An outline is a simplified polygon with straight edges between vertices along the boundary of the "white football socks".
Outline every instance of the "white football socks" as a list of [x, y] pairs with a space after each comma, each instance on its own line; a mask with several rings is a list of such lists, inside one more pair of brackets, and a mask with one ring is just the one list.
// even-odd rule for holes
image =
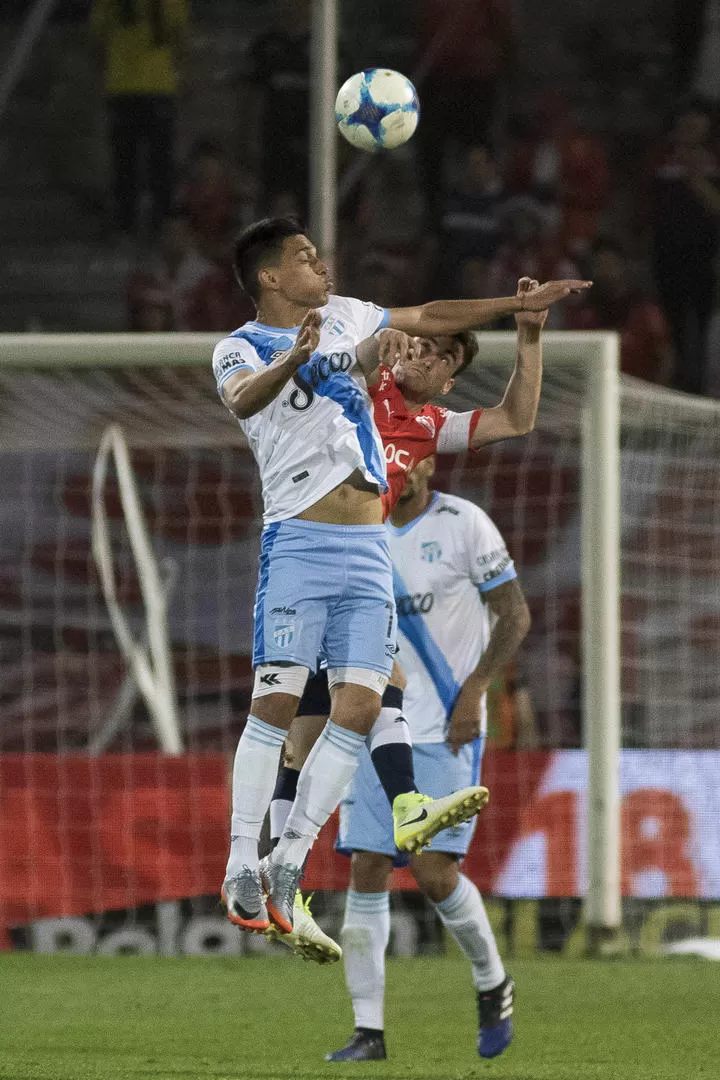
[[461, 873], [458, 885], [451, 895], [443, 901], [433, 905], [442, 921], [472, 965], [473, 982], [477, 991], [486, 991], [496, 988], [507, 977], [480, 893], [474, 884]]
[[284, 730], [268, 724], [250, 714], [237, 747], [233, 770], [231, 831], [230, 853], [226, 871], [226, 878], [234, 877], [246, 865], [253, 869], [258, 869], [258, 842], [263, 821], [270, 803], [275, 784], [281, 751], [287, 734]]
[[353, 1003], [355, 1027], [384, 1030], [385, 955], [390, 933], [389, 892], [361, 893], [347, 889], [345, 913], [341, 936], [346, 983]]
[[365, 744], [365, 737], [328, 721], [326, 726], [313, 747], [300, 773], [295, 800], [281, 837], [273, 854], [273, 861], [301, 866], [319, 831], [337, 807], [358, 766], [359, 755]]

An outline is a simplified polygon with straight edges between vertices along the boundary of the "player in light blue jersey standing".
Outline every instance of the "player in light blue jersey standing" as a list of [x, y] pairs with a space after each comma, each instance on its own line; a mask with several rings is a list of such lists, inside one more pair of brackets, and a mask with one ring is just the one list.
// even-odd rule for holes
[[[435, 462], [431, 456], [415, 466], [387, 526], [394, 569], [400, 663], [408, 679], [403, 708], [412, 739], [416, 781], [436, 798], [479, 779], [486, 722], [485, 694], [492, 679], [511, 660], [529, 628], [530, 617], [513, 564], [502, 537], [488, 515], [465, 499], [432, 491], [429, 485]], [[384, 959], [390, 931], [389, 884], [392, 867], [409, 862], [394, 844], [392, 822], [369, 755], [365, 753], [341, 808], [338, 849], [352, 855], [351, 876], [341, 937], [346, 976], [355, 1014], [355, 1031], [347, 1046], [327, 1056], [337, 1062], [384, 1059]], [[512, 1039], [513, 981], [504, 969], [479, 890], [458, 868], [472, 840], [474, 821], [438, 834], [429, 852], [410, 856], [410, 867], [419, 885], [470, 962], [479, 1008], [478, 1052], [484, 1057], [493, 1057], [504, 1051]]]
[[[380, 713], [381, 698], [392, 669], [396, 630], [391, 564], [380, 495], [387, 490], [383, 449], [374, 424], [362, 373], [376, 369], [379, 354], [372, 336], [385, 326], [418, 335], [452, 334], [522, 310], [541, 310], [590, 283], [578, 281], [549, 282], [528, 294], [496, 300], [443, 301], [391, 311], [360, 301], [331, 295], [332, 284], [314, 246], [296, 221], [270, 218], [248, 227], [236, 243], [235, 262], [237, 277], [256, 302], [258, 317], [218, 344], [212, 362], [219, 392], [245, 432], [260, 469], [265, 510], [255, 614], [254, 664], [255, 680], [250, 714], [234, 762], [230, 853], [222, 893], [231, 920], [245, 929], [262, 932], [273, 922], [284, 934], [291, 931], [296, 890], [303, 862], [319, 831], [338, 804], [357, 767], [360, 753]], [[332, 706], [330, 718], [300, 774], [297, 796], [279, 843], [261, 873], [258, 855], [260, 829], [272, 795], [283, 742], [296, 711], [308, 674], [321, 653], [326, 658]], [[426, 822], [434, 815], [432, 801], [418, 794], [415, 811], [406, 807], [407, 828], [413, 825], [413, 812]]]

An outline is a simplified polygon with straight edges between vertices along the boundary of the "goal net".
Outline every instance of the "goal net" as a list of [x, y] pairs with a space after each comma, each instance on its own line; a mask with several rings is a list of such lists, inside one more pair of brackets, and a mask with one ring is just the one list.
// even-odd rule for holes
[[[0, 752], [0, 946], [41, 919], [130, 909], [216, 893], [225, 860], [229, 764], [250, 702], [253, 601], [262, 508], [255, 466], [238, 428], [217, 399], [209, 362], [214, 339], [205, 335], [41, 336], [0, 336]], [[483, 770], [493, 799], [479, 827], [467, 869], [487, 893], [514, 898], [578, 897], [595, 888], [597, 922], [612, 922], [613, 888], [629, 897], [720, 897], [720, 663], [720, 407], [622, 378], [618, 469], [609, 405], [616, 387], [602, 362], [607, 335], [549, 335], [546, 342], [544, 388], [536, 430], [526, 438], [497, 444], [478, 455], [438, 460], [438, 485], [475, 501], [490, 513], [508, 542], [533, 614], [533, 627], [517, 661], [491, 691], [491, 742]], [[482, 361], [459, 379], [448, 403], [455, 408], [497, 403], [509, 374], [514, 336], [481, 335]], [[613, 599], [617, 550], [613, 551], [613, 483], [620, 488], [621, 754], [614, 758]], [[347, 872], [326, 829], [308, 871], [314, 888], [344, 888]], [[594, 742], [597, 766], [593, 776], [583, 745]], [[104, 437], [106, 453], [100, 470], [95, 463]]]

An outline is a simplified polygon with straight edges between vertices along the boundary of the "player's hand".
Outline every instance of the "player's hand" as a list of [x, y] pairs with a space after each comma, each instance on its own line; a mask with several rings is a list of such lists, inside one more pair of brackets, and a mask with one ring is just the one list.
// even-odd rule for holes
[[570, 295], [580, 293], [591, 287], [592, 282], [585, 280], [568, 279], [557, 281], [549, 281], [532, 290], [528, 290], [522, 294], [523, 306], [522, 310], [538, 312], [546, 309], [553, 304], [564, 299]]
[[466, 680], [455, 703], [450, 722], [447, 738], [452, 753], [457, 755], [462, 746], [473, 741], [480, 734], [482, 697], [487, 690], [487, 685], [475, 676], [471, 674]]
[[391, 368], [399, 361], [402, 362], [413, 357], [415, 346], [415, 340], [404, 332], [393, 329], [384, 329], [378, 334], [379, 350], [379, 363]]
[[297, 369], [307, 362], [312, 354], [318, 348], [322, 318], [319, 310], [311, 309], [306, 315], [299, 328], [294, 346], [287, 355], [287, 359], [294, 369]]
[[[526, 310], [516, 314], [515, 319], [517, 326], [533, 326], [541, 329], [545, 324], [548, 314], [548, 308], [541, 311], [534, 311]], [[516, 295], [521, 296], [525, 296], [539, 288], [539, 282], [528, 277], [523, 277], [519, 279]]]

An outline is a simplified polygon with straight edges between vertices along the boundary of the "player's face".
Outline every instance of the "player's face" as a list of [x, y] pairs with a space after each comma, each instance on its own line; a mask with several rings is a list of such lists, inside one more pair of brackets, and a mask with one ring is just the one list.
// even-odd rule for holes
[[326, 265], [318, 258], [316, 249], [307, 237], [298, 235], [286, 239], [283, 245], [282, 255], [279, 265], [275, 270], [280, 293], [288, 300], [314, 308], [327, 304], [332, 285]]
[[431, 338], [418, 337], [414, 339], [414, 348], [412, 356], [404, 361], [399, 361], [393, 369], [396, 380], [402, 391], [409, 393], [417, 400], [422, 399], [429, 401], [448, 392], [452, 388], [454, 373], [462, 362], [462, 348], [451, 336]]

